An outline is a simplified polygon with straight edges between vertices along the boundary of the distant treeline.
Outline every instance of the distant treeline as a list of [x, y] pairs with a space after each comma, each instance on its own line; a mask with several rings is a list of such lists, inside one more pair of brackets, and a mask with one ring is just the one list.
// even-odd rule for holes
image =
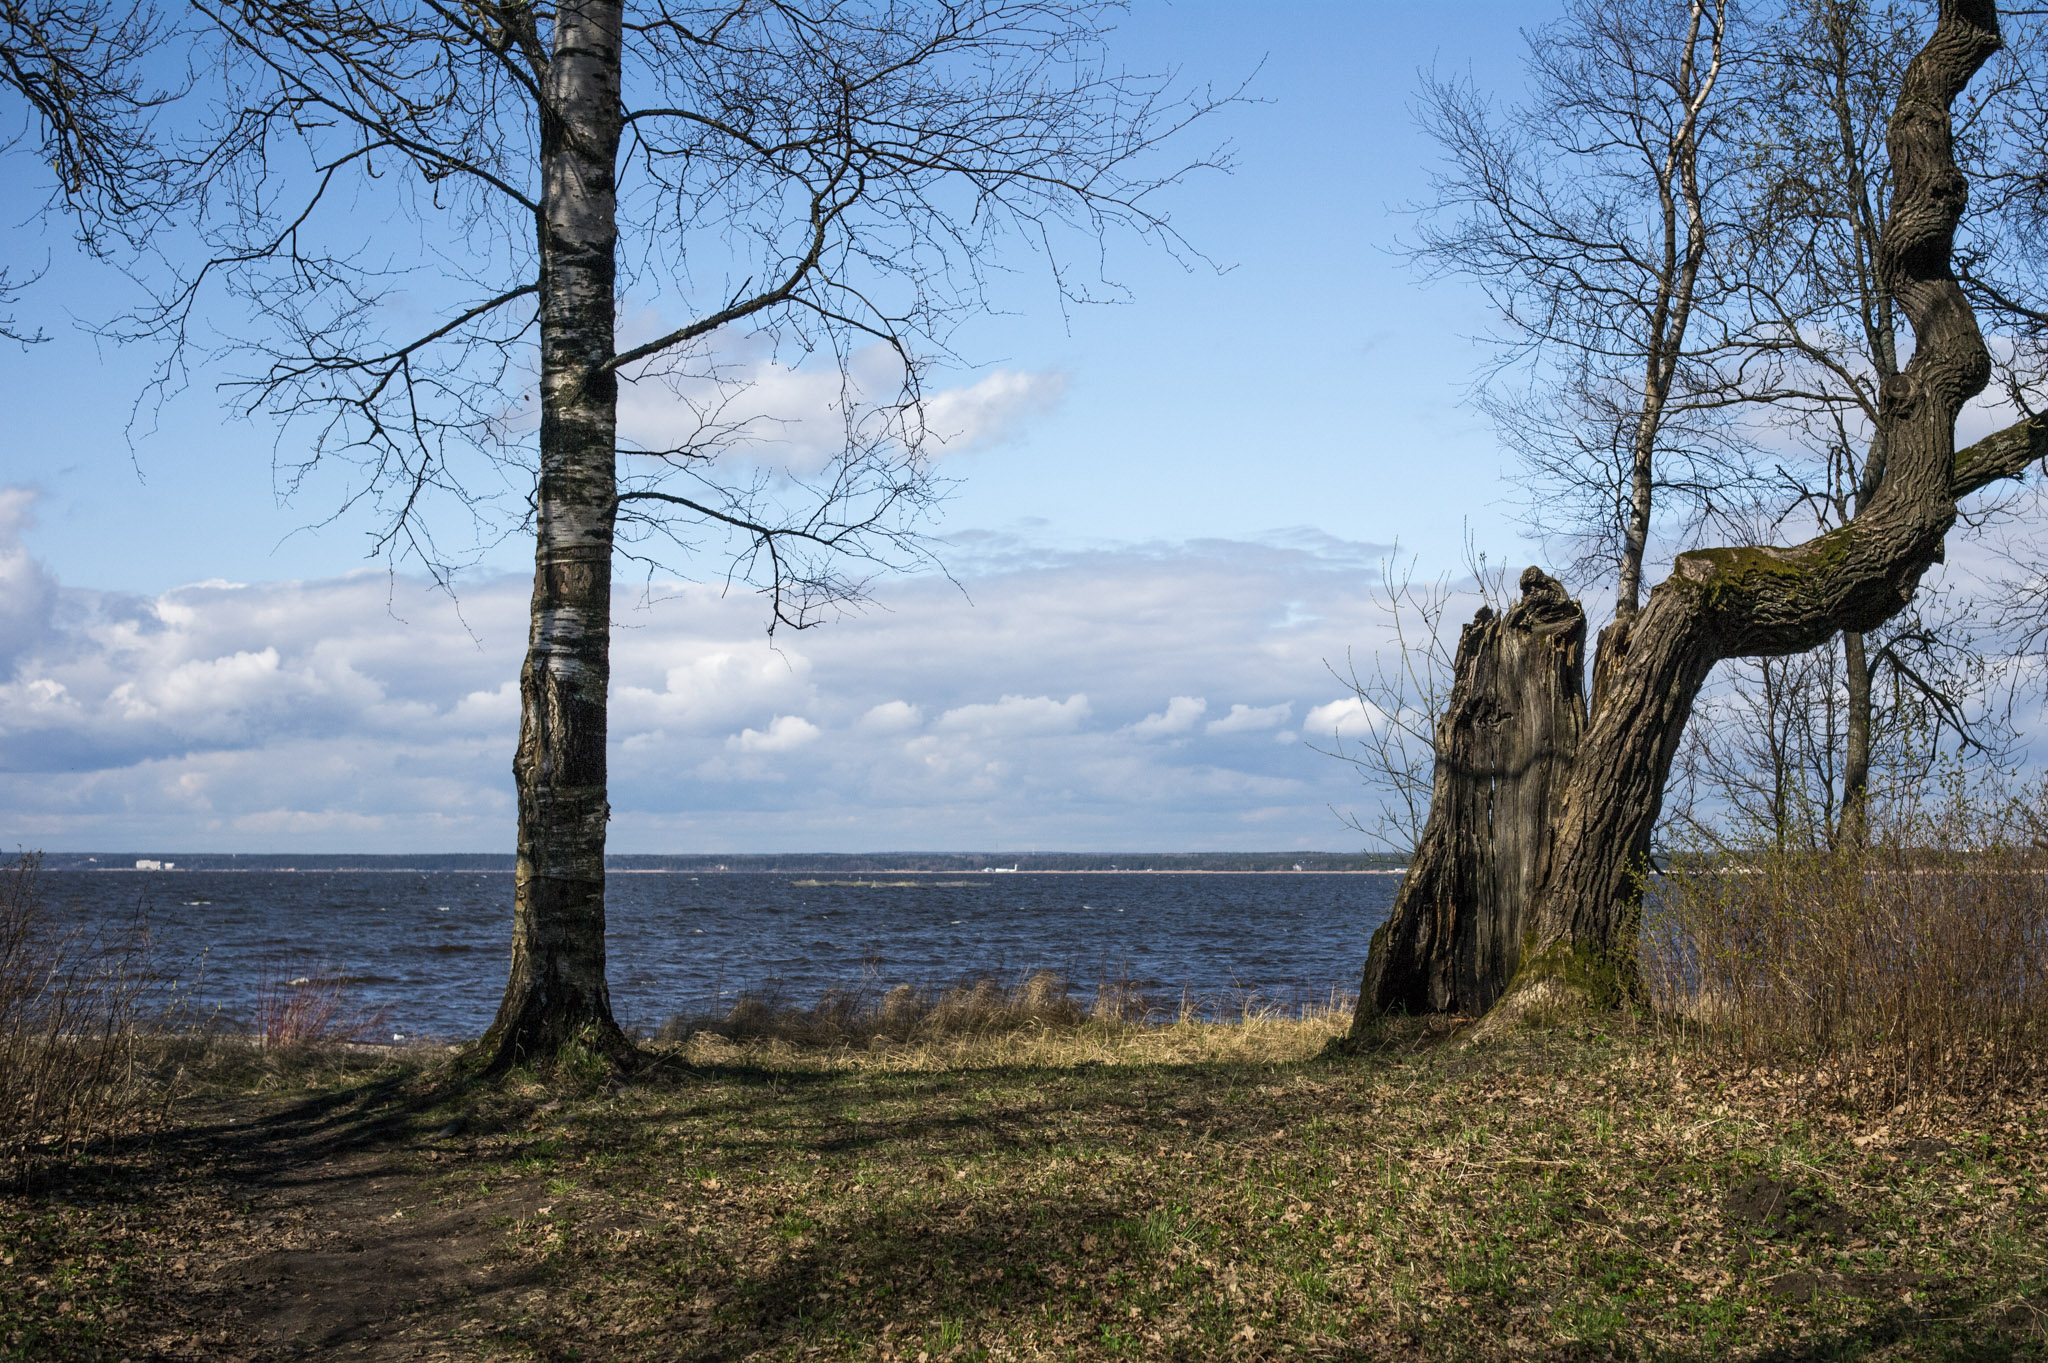
[[[1082, 853], [878, 853], [862, 854], [772, 854], [620, 855], [607, 858], [608, 868], [624, 872], [844, 874], [921, 872], [954, 873], [1013, 868], [1020, 872], [1316, 872], [1399, 870], [1405, 860], [1391, 855], [1316, 852]], [[48, 853], [41, 859], [45, 870], [134, 869], [138, 861], [162, 862], [179, 871], [433, 871], [510, 872], [515, 862], [509, 854], [400, 854], [396, 855], [226, 854], [152, 851], [115, 853]]]

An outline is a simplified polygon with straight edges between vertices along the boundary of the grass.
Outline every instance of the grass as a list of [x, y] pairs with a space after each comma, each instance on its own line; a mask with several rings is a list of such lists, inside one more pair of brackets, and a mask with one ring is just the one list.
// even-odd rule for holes
[[1311, 1358], [2019, 1358], [2048, 1356], [2048, 1101], [1892, 1113], [1804, 1108], [1798, 1082], [1753, 1065], [1740, 1070], [1648, 1031], [1542, 1033], [1473, 1049], [1396, 1031], [1377, 1055], [1323, 1058], [1342, 1017], [1143, 1027], [1093, 1021], [852, 1050], [694, 1034], [625, 1086], [578, 1093], [528, 1073], [488, 1087], [462, 1086], [443, 1060], [346, 1052], [260, 1053], [199, 1078], [168, 1132], [0, 1200], [0, 1356], [270, 1358], [333, 1351], [368, 1357], [704, 1359]]

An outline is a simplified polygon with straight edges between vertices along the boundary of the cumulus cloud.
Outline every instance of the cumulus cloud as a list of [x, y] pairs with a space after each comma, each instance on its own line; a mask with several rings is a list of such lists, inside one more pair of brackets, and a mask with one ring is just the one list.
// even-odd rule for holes
[[1207, 710], [1206, 698], [1175, 696], [1170, 699], [1164, 711], [1148, 715], [1130, 726], [1130, 732], [1141, 739], [1171, 736], [1188, 733]]
[[1214, 735], [1254, 732], [1272, 729], [1285, 722], [1291, 714], [1293, 707], [1291, 702], [1285, 702], [1257, 708], [1243, 703], [1233, 704], [1228, 714], [1207, 724], [1205, 732]]
[[1303, 731], [1314, 737], [1353, 737], [1376, 729], [1383, 715], [1357, 696], [1349, 696], [1316, 706], [1309, 711], [1303, 722]]
[[[725, 732], [771, 708], [796, 709], [806, 704], [812, 694], [809, 656], [789, 648], [778, 652], [760, 647], [757, 639], [737, 639], [705, 646], [701, 641], [647, 636], [643, 630], [632, 630], [615, 647], [611, 724], [623, 732], [658, 731], [671, 734]], [[624, 617], [636, 625], [649, 618], [644, 613]]]
[[892, 700], [872, 707], [861, 717], [861, 728], [878, 733], [895, 733], [916, 728], [924, 722], [921, 708], [902, 700]]
[[[756, 602], [713, 585], [666, 583], [620, 592], [612, 655], [611, 846], [622, 851], [928, 848], [1346, 847], [1353, 841], [1329, 812], [1358, 798], [1350, 769], [1286, 740], [1285, 720], [1329, 693], [1324, 660], [1371, 649], [1386, 634], [1359, 567], [1377, 551], [1293, 532], [1270, 540], [1064, 549], [996, 533], [965, 537], [947, 557], [968, 593], [938, 575], [879, 583], [886, 610], [770, 642]], [[371, 572], [313, 581], [195, 584], [150, 597], [51, 587], [48, 614], [17, 637], [15, 667], [0, 686], [0, 841], [57, 849], [147, 846], [298, 850], [503, 849], [512, 843], [511, 761], [530, 581], [510, 575], [469, 583], [458, 607], [420, 583]], [[1214, 719], [1219, 733], [1272, 741], [1199, 742], [1217, 693], [1259, 697]], [[1313, 619], [1274, 610], [1287, 600], [1315, 601]]]
[[938, 447], [934, 452], [965, 453], [997, 445], [1013, 438], [1032, 418], [1055, 409], [1065, 394], [1070, 379], [1065, 373], [999, 370], [969, 385], [938, 390], [925, 404], [925, 428]]
[[822, 732], [818, 726], [801, 717], [784, 715], [775, 717], [764, 732], [748, 727], [727, 740], [727, 747], [743, 753], [786, 753], [814, 742]]
[[[801, 479], [819, 473], [852, 439], [867, 441], [918, 434], [930, 455], [948, 455], [984, 449], [1011, 440], [1035, 418], [1056, 408], [1070, 383], [1066, 373], [1004, 369], [958, 385], [927, 384], [921, 419], [902, 405], [904, 371], [899, 356], [883, 345], [867, 346], [851, 355], [844, 370], [830, 363], [788, 364], [761, 341], [743, 341], [717, 355], [687, 358], [641, 374], [621, 387], [619, 411], [620, 434], [628, 446], [650, 451], [718, 447], [733, 457]], [[660, 327], [646, 320], [630, 330], [654, 335]]]
[[1010, 736], [1054, 733], [1076, 729], [1091, 713], [1088, 697], [1076, 693], [1060, 703], [1047, 696], [1004, 695], [994, 704], [973, 704], [946, 711], [937, 722], [940, 729]]

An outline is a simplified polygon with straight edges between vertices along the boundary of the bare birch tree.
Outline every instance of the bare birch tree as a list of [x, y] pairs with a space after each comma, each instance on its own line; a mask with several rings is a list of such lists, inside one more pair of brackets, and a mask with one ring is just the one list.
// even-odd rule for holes
[[[381, 510], [380, 546], [443, 571], [433, 510], [476, 510], [495, 481], [530, 506], [536, 569], [515, 758], [518, 851], [510, 979], [481, 1051], [497, 1066], [579, 1045], [628, 1064], [633, 1050], [613, 1018], [605, 975], [606, 722], [614, 561], [624, 552], [670, 554], [757, 586], [772, 622], [803, 629], [862, 594], [867, 572], [918, 551], [917, 518], [932, 498], [921, 397], [926, 366], [958, 318], [982, 305], [987, 269], [1013, 247], [1049, 257], [1070, 297], [1087, 293], [1066, 252], [1124, 230], [1176, 250], [1180, 242], [1155, 200], [1187, 164], [1151, 170], [1154, 148], [1214, 102], [1114, 68], [1105, 54], [1112, 5], [1086, 0], [565, 0], [553, 5], [511, 0], [193, 0], [211, 30], [230, 99], [201, 225], [211, 249], [137, 328], [173, 340], [167, 382], [197, 342], [197, 310], [223, 290], [243, 304], [241, 404], [279, 418], [302, 455], [290, 475], [336, 460], [351, 470], [353, 499]], [[818, 468], [774, 463], [771, 419], [732, 401], [733, 345], [744, 337], [791, 364], [816, 355], [843, 375], [844, 445]], [[620, 437], [621, 390], [664, 381], [685, 414], [682, 433], [639, 443]], [[877, 395], [852, 372], [863, 346], [892, 357], [893, 391]], [[629, 339], [619, 320], [623, 296], [662, 318]], [[417, 247], [363, 221], [400, 221]]]
[[1718, 361], [1731, 342], [1714, 253], [1732, 230], [1725, 187], [1731, 165], [1726, 70], [1735, 57], [1726, 0], [1692, 0], [1682, 7], [1642, 0], [1609, 4], [1570, 0], [1563, 18], [1530, 33], [1526, 67], [1533, 92], [1526, 103], [1498, 112], [1467, 82], [1430, 78], [1420, 99], [1423, 125], [1446, 154], [1420, 221], [1413, 255], [1426, 272], [1475, 278], [1486, 291], [1502, 322], [1497, 363], [1477, 394], [1536, 491], [1530, 522], [1538, 532], [1569, 547], [1576, 578], [1616, 583], [1616, 621], [1629, 622], [1639, 609], [1652, 533], [1663, 515], [1688, 523], [1711, 517], [1718, 499], [1747, 476], [1738, 455], [1717, 433]]
[[[1733, 268], [1753, 339], [1757, 391], [1744, 392], [1754, 439], [1776, 445], [1775, 485], [1759, 494], [1757, 542], [1844, 525], [1877, 494], [1888, 461], [1877, 417], [1882, 387], [1899, 372], [1902, 317], [1878, 276], [1877, 243], [1895, 185], [1884, 136], [1894, 92], [1928, 25], [1921, 7], [1852, 0], [1792, 0], [1759, 28], [1741, 92], [1748, 163], [1739, 177], [1745, 210]], [[1934, 741], [1947, 731], [1966, 749], [1998, 746], [1996, 717], [1968, 718], [1987, 671], [1953, 647], [1972, 632], [1965, 607], [1950, 594], [1925, 619], [1917, 608], [1870, 638], [1850, 630], [1810, 664], [1767, 662], [1735, 669], [1772, 693], [1736, 698], [1738, 704], [1839, 742], [1827, 753], [1808, 747], [1789, 728], [1781, 737], [1807, 753], [1806, 776], [1823, 780], [1828, 790], [1810, 787], [1806, 812], [1828, 811], [1827, 841], [1860, 838], [1875, 766], [1916, 760], [1879, 750], [1886, 740]], [[1985, 135], [1989, 121], [2026, 84], [2025, 62], [2008, 50], [1988, 69], [1956, 117], [1957, 153], [1974, 176], [1998, 181], [2012, 149]], [[1963, 219], [1958, 257], [1989, 280], [1985, 247], [2000, 235], [1996, 217], [1978, 208]], [[2008, 394], [2025, 397], [2008, 365]], [[1992, 350], [2011, 354], [2009, 332]], [[1814, 691], [1824, 680], [1842, 693]]]

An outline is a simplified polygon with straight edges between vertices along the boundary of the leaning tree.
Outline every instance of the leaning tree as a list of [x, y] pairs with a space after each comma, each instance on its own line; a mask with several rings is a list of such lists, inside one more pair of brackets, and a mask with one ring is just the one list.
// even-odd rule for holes
[[[723, 554], [710, 570], [756, 583], [772, 620], [798, 629], [859, 595], [866, 570], [917, 552], [918, 516], [933, 497], [921, 385], [957, 321], [982, 305], [989, 266], [1012, 246], [1050, 256], [1068, 297], [1088, 293], [1065, 253], [1120, 228], [1178, 248], [1155, 194], [1190, 166], [1151, 171], [1156, 145], [1216, 102], [1113, 66], [1105, 49], [1116, 4], [1076, 0], [193, 0], [211, 32], [223, 114], [204, 139], [201, 265], [179, 272], [135, 330], [172, 339], [164, 380], [176, 382], [221, 289], [245, 305], [232, 342], [244, 406], [296, 428], [287, 476], [343, 460], [351, 492], [383, 511], [381, 547], [444, 571], [433, 507], [479, 513], [495, 483], [526, 513], [537, 547], [516, 756], [517, 859], [511, 975], [484, 1047], [495, 1066], [580, 1043], [623, 1063], [632, 1049], [613, 1018], [605, 977], [606, 722], [614, 559], [625, 553], [681, 565]], [[838, 442], [825, 459], [777, 457], [778, 418], [744, 391], [764, 359], [838, 372]], [[632, 385], [662, 385], [663, 430], [621, 435], [620, 398]]]
[[1523, 577], [1523, 601], [1500, 618], [1483, 611], [1461, 640], [1452, 699], [1438, 727], [1438, 762], [1430, 821], [1391, 917], [1373, 937], [1352, 1037], [1391, 1011], [1487, 1013], [1493, 1027], [1541, 1009], [1616, 1005], [1638, 994], [1634, 956], [1643, 872], [1674, 752], [1709, 669], [1724, 658], [1803, 652], [1840, 630], [1870, 631], [1907, 605], [1922, 574], [1939, 559], [1960, 497], [2023, 471], [2048, 452], [2048, 425], [2029, 418], [1958, 453], [1953, 439], [1958, 412], [1988, 384], [1991, 357], [1950, 263], [1954, 237], [1969, 191], [1952, 149], [1950, 107], [2000, 42], [1992, 0], [1941, 0], [1936, 27], [1904, 71], [1886, 133], [1894, 188], [1876, 247], [1879, 278], [1914, 330], [1914, 354], [1879, 393], [1875, 433], [1887, 454], [1884, 480], [1846, 523], [1799, 545], [1708, 548], [1684, 552], [1635, 617], [1604, 632], [1591, 697], [1583, 695], [1584, 616], [1554, 581], [1533, 569]]

